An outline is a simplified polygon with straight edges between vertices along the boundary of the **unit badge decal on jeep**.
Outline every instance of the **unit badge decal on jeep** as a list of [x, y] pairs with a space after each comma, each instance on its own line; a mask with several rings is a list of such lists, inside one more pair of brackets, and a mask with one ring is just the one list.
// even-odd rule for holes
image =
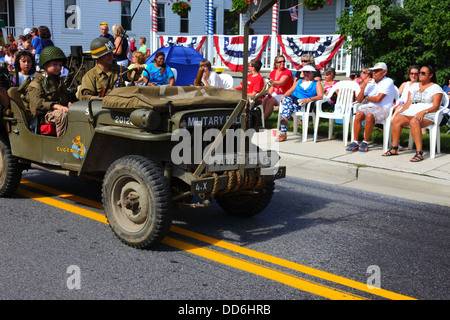
[[83, 159], [85, 157], [85, 153], [86, 149], [81, 141], [81, 137], [79, 135], [75, 137], [77, 138], [73, 140], [72, 141], [72, 154], [75, 158], [79, 159]]

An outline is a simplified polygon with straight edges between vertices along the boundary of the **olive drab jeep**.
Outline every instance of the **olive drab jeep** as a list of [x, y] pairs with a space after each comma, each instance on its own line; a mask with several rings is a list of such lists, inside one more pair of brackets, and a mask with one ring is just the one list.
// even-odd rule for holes
[[[261, 111], [257, 106], [259, 99], [244, 98], [245, 94], [216, 87], [193, 86], [173, 87], [168, 86], [154, 87], [131, 86], [113, 89], [106, 97], [76, 102], [71, 105], [68, 112], [68, 124], [66, 133], [59, 137], [40, 129], [30, 130], [32, 119], [23, 101], [23, 96], [16, 86], [7, 89], [7, 97], [0, 97], [0, 197], [12, 196], [20, 184], [22, 171], [32, 169], [43, 170], [60, 174], [102, 181], [102, 198], [104, 210], [110, 226], [119, 239], [130, 246], [138, 248], [149, 248], [160, 242], [170, 228], [174, 209], [189, 207], [193, 208], [209, 206], [213, 198], [229, 214], [244, 217], [250, 217], [263, 211], [271, 201], [277, 179], [286, 177], [285, 167], [277, 166], [278, 154], [271, 150], [263, 150], [252, 142], [252, 135], [261, 125]], [[75, 87], [79, 79], [77, 73], [86, 72], [85, 65], [69, 69]], [[244, 52], [248, 52], [248, 27], [253, 18], [244, 29]], [[81, 61], [86, 57], [78, 50], [73, 56]], [[246, 88], [247, 71], [244, 70], [244, 93]], [[273, 0], [265, 7], [265, 11], [277, 1]], [[248, 59], [244, 55], [244, 66]]]
[[[20, 183], [22, 170], [37, 169], [103, 181], [102, 199], [105, 213], [111, 228], [122, 241], [134, 247], [143, 248], [152, 246], [162, 239], [170, 227], [173, 210], [186, 207], [207, 207], [213, 198], [229, 214], [246, 217], [259, 213], [270, 203], [274, 188], [274, 180], [285, 176], [285, 167], [274, 167], [260, 155], [276, 157], [274, 153], [262, 153], [260, 149], [251, 143], [251, 137], [245, 134], [258, 127], [262, 117], [258, 108], [250, 109], [250, 101], [241, 99], [240, 93], [216, 87], [189, 86], [185, 87], [148, 87], [132, 86], [114, 89], [107, 97], [75, 102], [69, 107], [67, 132], [61, 137], [32, 132], [29, 128], [30, 122], [18, 88], [13, 87], [8, 90], [9, 106], [2, 106], [2, 118], [0, 130], [0, 196], [5, 197], [13, 194]], [[234, 135], [233, 139], [226, 139], [230, 132]], [[264, 168], [272, 168], [263, 174]]]

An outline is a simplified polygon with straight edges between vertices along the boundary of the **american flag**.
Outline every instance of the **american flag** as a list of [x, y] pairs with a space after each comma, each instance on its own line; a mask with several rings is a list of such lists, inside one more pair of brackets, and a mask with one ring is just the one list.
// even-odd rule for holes
[[291, 17], [291, 21], [297, 20], [298, 18], [297, 10], [296, 7], [293, 7], [289, 9], [289, 12]]

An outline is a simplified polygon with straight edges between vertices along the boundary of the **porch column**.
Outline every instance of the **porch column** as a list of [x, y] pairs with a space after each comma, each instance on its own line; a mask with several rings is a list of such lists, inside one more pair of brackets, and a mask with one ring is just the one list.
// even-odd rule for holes
[[278, 2], [274, 4], [272, 12], [272, 29], [271, 38], [270, 53], [270, 57], [269, 66], [271, 66], [277, 54], [277, 46], [278, 40], [277, 42], [278, 26], [278, 14], [279, 12], [278, 8], [279, 6]]
[[214, 65], [214, 61], [213, 60], [214, 54], [213, 49], [214, 51], [213, 40], [214, 31], [213, 27], [214, 7], [214, 0], [208, 0], [206, 3], [206, 15], [207, 37], [207, 50], [206, 59], [210, 61], [212, 65]]
[[151, 48], [151, 53], [155, 52], [156, 51], [158, 47], [157, 43], [158, 39], [158, 34], [157, 36], [158, 31], [157, 16], [157, 0], [151, 0], [151, 4], [152, 24], [151, 41], [151, 45], [149, 45], [149, 48]]

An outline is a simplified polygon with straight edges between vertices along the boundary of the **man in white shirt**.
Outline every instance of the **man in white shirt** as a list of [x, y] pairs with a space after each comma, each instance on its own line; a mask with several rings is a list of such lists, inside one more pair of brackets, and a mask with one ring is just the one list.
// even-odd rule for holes
[[205, 86], [211, 86], [224, 87], [222, 80], [217, 73], [211, 70], [212, 69], [211, 64], [208, 60], [203, 60], [202, 62], [201, 60], [199, 67], [204, 69], [203, 70], [203, 74], [202, 81]]
[[[357, 103], [364, 103], [354, 117], [354, 134], [353, 141], [345, 151], [351, 152], [355, 151], [366, 152], [368, 151], [368, 142], [375, 123], [384, 120], [389, 116], [390, 108], [393, 107], [393, 102], [395, 95], [395, 87], [392, 79], [386, 77], [387, 71], [386, 63], [380, 62], [370, 69], [373, 73], [372, 80], [370, 77], [366, 78], [362, 84], [361, 90], [357, 97]], [[358, 140], [362, 126], [363, 121], [365, 120], [364, 139], [360, 147]]]

